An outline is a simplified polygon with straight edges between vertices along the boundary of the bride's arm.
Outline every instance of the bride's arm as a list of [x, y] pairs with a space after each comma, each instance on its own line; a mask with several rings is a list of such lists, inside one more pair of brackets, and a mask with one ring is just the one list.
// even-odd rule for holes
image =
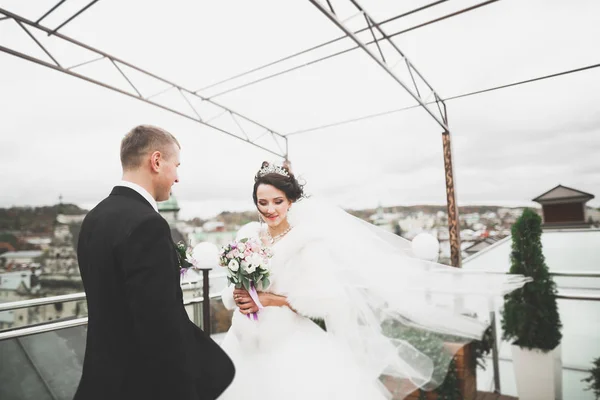
[[233, 292], [234, 288], [234, 286], [227, 286], [222, 290], [221, 294], [221, 298], [224, 305], [228, 310], [232, 310], [236, 308], [237, 306], [234, 300]]
[[344, 310], [347, 303], [344, 285], [336, 274], [336, 262], [333, 258], [329, 248], [322, 242], [316, 240], [305, 245], [294, 257], [289, 267], [293, 274], [290, 287], [286, 294], [285, 300], [290, 308], [302, 315], [311, 318], [325, 319], [332, 315]]
[[289, 303], [285, 296], [277, 295], [272, 293], [264, 292], [259, 292], [259, 299], [263, 306], [268, 307], [266, 306], [281, 307], [289, 307], [292, 311], [297, 312]]
[[[239, 306], [241, 313], [246, 314], [259, 311], [258, 307], [252, 299], [246, 290], [238, 289], [233, 293], [232, 301], [234, 301], [234, 306]], [[267, 292], [258, 292], [259, 302], [265, 307], [287, 307], [296, 312], [290, 305], [286, 297]]]
[[[259, 292], [259, 300], [264, 307], [287, 307], [299, 314], [311, 318], [327, 319], [334, 315], [347, 314], [347, 296], [344, 289], [344, 285], [336, 274], [336, 263], [327, 247], [319, 241], [314, 241], [305, 245], [293, 258], [288, 265], [285, 279], [289, 281], [286, 287], [286, 291], [284, 296], [266, 292]], [[236, 290], [233, 294], [233, 299], [242, 313], [246, 314], [258, 311], [258, 308], [245, 290]]]

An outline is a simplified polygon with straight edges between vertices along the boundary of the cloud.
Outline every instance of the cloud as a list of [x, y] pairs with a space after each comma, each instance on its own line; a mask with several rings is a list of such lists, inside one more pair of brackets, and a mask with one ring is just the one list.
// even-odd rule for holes
[[[67, 202], [95, 205], [120, 178], [118, 150], [121, 137], [137, 123], [156, 124], [174, 133], [182, 143], [181, 182], [173, 188], [187, 216], [216, 214], [221, 209], [253, 209], [250, 197], [254, 174], [263, 160], [275, 160], [273, 155], [194, 122], [70, 76], [0, 53], [0, 136], [1, 206], [20, 204], [51, 204], [62, 194]], [[600, 171], [597, 155], [600, 148], [600, 92], [591, 89], [600, 84], [600, 69], [447, 102], [459, 204], [488, 203], [522, 204], [559, 183], [600, 195]], [[177, 1], [167, 8], [139, 0], [122, 4], [100, 2], [64, 28], [64, 33], [190, 88], [195, 89], [340, 35], [338, 30], [308, 2], [290, 4], [269, 0], [251, 5], [243, 1], [203, 3]], [[596, 49], [600, 27], [594, 17], [600, 13], [600, 5], [593, 1], [571, 3], [535, 0], [531, 2], [503, 2], [394, 38], [425, 77], [445, 97], [598, 62]], [[307, 191], [348, 207], [445, 202], [441, 129], [421, 108], [289, 137], [290, 155], [296, 172], [307, 180]], [[216, 98], [223, 104], [283, 133], [414, 104], [406, 92], [362, 52], [358, 51]], [[10, 28], [11, 21], [0, 21], [0, 44], [26, 45], [22, 30]], [[406, 3], [365, 3], [380, 19], [405, 10]], [[451, 1], [437, 11], [395, 23], [397, 30], [456, 9]], [[37, 20], [41, 11], [20, 1], [6, 0], [2, 5]], [[135, 17], [144, 9], [144, 24]], [[243, 83], [258, 77], [251, 74]]]

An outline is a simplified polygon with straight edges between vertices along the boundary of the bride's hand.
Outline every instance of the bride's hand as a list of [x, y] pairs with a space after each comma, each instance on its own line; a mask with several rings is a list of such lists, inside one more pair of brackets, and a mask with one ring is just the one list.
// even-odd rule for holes
[[[233, 293], [234, 300], [239, 309], [242, 314], [248, 314], [260, 311], [257, 305], [251, 297], [247, 290], [243, 289], [235, 289]], [[259, 300], [263, 307], [275, 306], [280, 307], [285, 306], [296, 312], [289, 304], [286, 297], [267, 292], [260, 292], [259, 290], [258, 295]]]
[[[251, 297], [247, 290], [242, 288], [240, 289], [235, 289], [233, 293], [233, 297], [236, 304], [240, 310], [241, 314], [248, 314], [258, 312], [259, 308]], [[261, 296], [261, 292], [259, 292], [259, 301], [264, 305], [265, 305], [262, 301]]]

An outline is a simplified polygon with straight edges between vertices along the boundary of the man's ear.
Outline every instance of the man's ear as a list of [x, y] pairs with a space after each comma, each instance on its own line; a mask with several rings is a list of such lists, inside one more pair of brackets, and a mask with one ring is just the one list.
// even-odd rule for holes
[[151, 167], [152, 171], [158, 172], [160, 168], [160, 164], [162, 163], [162, 156], [160, 152], [161, 151], [156, 151], [151, 154], [150, 159]]

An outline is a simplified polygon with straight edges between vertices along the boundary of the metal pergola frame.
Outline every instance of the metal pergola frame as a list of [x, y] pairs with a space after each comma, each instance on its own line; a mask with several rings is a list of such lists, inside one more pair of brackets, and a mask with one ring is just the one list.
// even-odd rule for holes
[[[52, 63], [1, 45], [0, 51], [87, 81], [166, 110], [212, 128], [258, 147], [270, 153], [288, 159], [288, 137], [277, 132], [216, 102], [210, 97], [198, 94], [204, 89], [192, 91], [131, 64], [100, 50], [91, 47], [67, 36], [60, 34], [58, 30], [74, 19], [98, 1], [93, 0], [80, 10], [54, 29], [43, 26], [39, 23], [62, 5], [67, 0], [61, 0], [35, 22], [0, 8], [1, 20], [14, 20], [52, 61]], [[381, 28], [383, 24], [446, 2], [448, 0], [439, 0], [391, 18], [381, 23], [376, 22], [356, 0], [341, 0], [350, 2], [364, 19], [366, 26], [354, 33], [336, 14], [330, 0], [326, 0], [327, 6], [318, 0], [308, 0], [315, 6], [339, 28], [344, 32], [344, 36], [325, 43], [316, 48], [350, 37], [358, 46], [349, 50], [359, 48], [365, 52], [383, 69], [429, 114], [442, 129], [443, 147], [451, 254], [451, 262], [454, 267], [461, 267], [459, 226], [452, 163], [452, 153], [446, 106], [439, 95], [391, 39], [396, 33], [390, 36]], [[89, 60], [67, 68], [61, 65], [48, 49], [36, 39], [27, 26], [37, 29], [68, 43], [96, 54]], [[103, 81], [86, 76], [72, 70], [105, 59], [109, 60], [112, 65], [123, 77], [134, 91], [126, 91]], [[167, 89], [149, 96], [142, 95], [123, 66], [127, 67], [167, 85]], [[392, 51], [400, 55], [411, 78], [412, 85], [403, 81], [387, 62], [380, 41], [391, 45]], [[177, 91], [189, 106], [187, 112], [160, 103], [153, 98], [173, 89]], [[194, 98], [219, 109], [220, 113], [211, 119], [203, 118], [199, 110], [190, 100]], [[215, 125], [215, 120], [226, 113], [239, 129], [239, 133]], [[268, 148], [256, 142], [266, 134], [270, 135], [277, 146], [279, 151]], [[257, 137], [251, 138], [243, 127], [242, 122], [260, 128], [263, 132]], [[357, 35], [369, 30], [373, 40], [367, 43], [361, 41]], [[475, 6], [441, 18], [446, 18], [499, 0], [490, 0]], [[379, 52], [379, 56], [367, 47], [375, 43]], [[436, 21], [431, 21], [421, 25], [425, 25]]]
[[[370, 49], [347, 25], [348, 17], [343, 20], [338, 17], [330, 0], [326, 0], [326, 6], [321, 0], [308, 0], [351, 39], [407, 92], [430, 116], [442, 129], [442, 136], [446, 189], [450, 245], [451, 251], [451, 264], [456, 267], [461, 267], [461, 254], [459, 220], [455, 189], [455, 180], [453, 170], [452, 146], [450, 130], [448, 126], [447, 108], [443, 100], [413, 64], [392, 40], [378, 22], [374, 20], [364, 8], [355, 0], [341, 0], [336, 3], [349, 2], [357, 10], [357, 14], [363, 17], [365, 23], [372, 34], [373, 41], [377, 48], [377, 52]], [[406, 83], [395, 70], [395, 66], [389, 65], [386, 49], [379, 43], [387, 43], [392, 52], [400, 56], [412, 82]], [[433, 97], [433, 102], [428, 102], [430, 97]], [[437, 107], [429, 107], [432, 103]], [[424, 88], [428, 92], [423, 92]]]
[[[423, 108], [441, 129], [446, 186], [446, 192], [452, 266], [461, 267], [461, 261], [458, 208], [456, 201], [456, 185], [453, 170], [453, 160], [451, 136], [448, 121], [446, 101], [596, 68], [600, 68], [600, 63], [512, 83], [443, 98], [439, 95], [392, 40], [399, 35], [485, 7], [501, 0], [484, 0], [471, 6], [448, 13], [390, 34], [383, 30], [383, 25], [436, 6], [450, 0], [436, 0], [379, 22], [375, 21], [357, 0], [309, 0], [316, 8], [343, 32], [342, 36], [268, 63], [196, 90], [187, 89], [115, 57], [59, 33], [60, 29], [99, 1], [93, 0], [52, 30], [39, 24], [67, 0], [61, 0], [35, 22], [0, 8], [0, 22], [13, 19], [44, 52], [52, 62], [0, 45], [0, 51], [87, 81], [174, 113], [253, 145], [279, 157], [288, 158], [289, 137], [317, 130], [415, 108]], [[415, 100], [416, 104], [397, 109], [286, 133], [279, 133], [214, 101], [214, 98], [284, 74], [359, 49], [367, 55]], [[93, 52], [95, 56], [82, 63], [66, 68], [37, 40], [28, 27], [36, 29], [66, 43]], [[309, 61], [302, 61], [291, 67], [287, 67], [221, 91], [210, 94], [211, 89], [258, 72], [347, 38], [357, 44]], [[120, 73], [128, 84], [128, 90], [116, 87], [107, 82], [92, 78], [74, 70], [106, 59]], [[142, 75], [163, 85], [167, 88], [151, 95], [144, 95], [134, 83], [131, 72]], [[341, 19], [335, 11], [341, 3], [356, 10], [356, 14], [350, 16], [351, 21], [358, 17], [365, 21], [362, 29], [350, 30], [347, 18]], [[178, 109], [161, 103], [156, 98], [174, 89], [189, 107]], [[391, 54], [403, 62], [392, 65], [386, 55]], [[371, 34], [366, 42], [359, 37], [360, 33]], [[401, 66], [407, 78], [402, 79], [397, 71]], [[205, 114], [207, 105], [214, 112]], [[266, 138], [272, 146], [264, 144]]]
[[[207, 97], [213, 99], [283, 75], [342, 55], [360, 49], [358, 45], [335, 51], [308, 61], [296, 61], [296, 65], [279, 67], [280, 64], [289, 62], [307, 54], [339, 42], [348, 37], [344, 34], [336, 38], [302, 50], [230, 77], [200, 88], [195, 92], [203, 94]], [[389, 39], [394, 38], [402, 35], [476, 10], [501, 0], [486, 0], [481, 2], [411, 26], [389, 34]], [[450, 0], [438, 0], [399, 14], [380, 22], [379, 27], [390, 23], [435, 7]], [[265, 76], [257, 76], [248, 82], [244, 82], [215, 93], [210, 93], [212, 89], [245, 77], [257, 74], [265, 69], [276, 69]], [[357, 35], [370, 30], [368, 26], [352, 32]], [[374, 44], [377, 40], [371, 39], [365, 43], [369, 45]], [[291, 134], [286, 132], [286, 137]]]
[[[57, 32], [66, 22], [54, 29], [49, 28], [4, 9], [0, 8], [0, 15], [4, 15], [3, 20], [11, 20], [21, 27], [31, 39], [48, 57], [52, 62], [0, 45], [0, 51], [81, 79], [144, 102], [171, 112], [234, 137], [284, 159], [288, 158], [288, 138], [260, 123], [214, 101], [206, 98], [186, 88], [100, 50], [94, 48]], [[28, 27], [34, 28], [68, 44], [92, 53], [93, 57], [86, 61], [70, 67], [63, 66], [58, 60], [32, 33]], [[83, 66], [98, 62], [107, 59], [129, 85], [129, 91], [117, 87], [105, 80], [96, 79], [74, 71]], [[159, 92], [149, 95], [143, 95], [139, 87], [135, 85], [132, 70], [142, 75], [147, 79], [167, 87]], [[188, 105], [188, 109], [178, 109], [160, 102], [157, 97], [174, 89]], [[41, 18], [40, 20], [46, 17], [61, 4], [63, 0]], [[265, 139], [269, 139], [270, 147], [265, 143]], [[234, 131], [230, 126], [237, 127]], [[71, 17], [67, 22], [75, 18]], [[226, 125], [224, 118], [228, 120]]]

